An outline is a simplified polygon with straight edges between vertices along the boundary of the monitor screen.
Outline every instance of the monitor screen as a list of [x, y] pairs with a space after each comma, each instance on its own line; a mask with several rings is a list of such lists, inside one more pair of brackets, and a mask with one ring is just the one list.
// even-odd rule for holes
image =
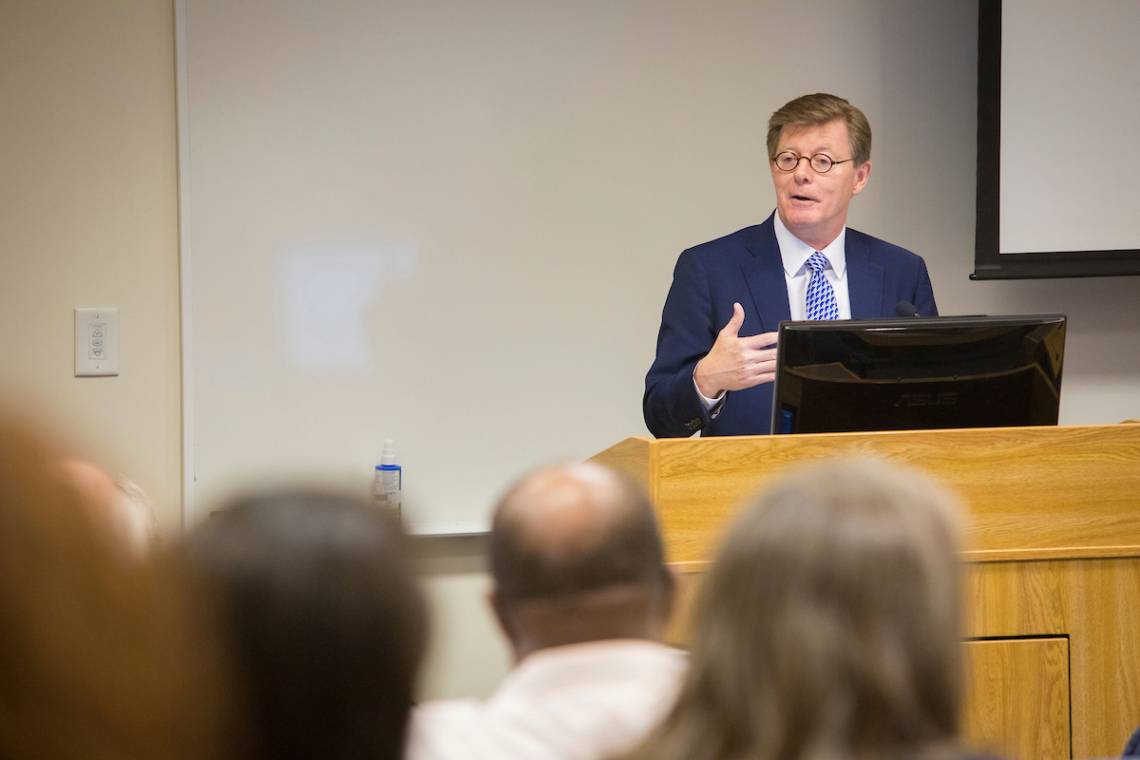
[[780, 323], [772, 422], [772, 433], [800, 433], [1046, 425], [1057, 425], [1066, 327], [1065, 315], [1042, 315], [989, 317], [979, 316]]

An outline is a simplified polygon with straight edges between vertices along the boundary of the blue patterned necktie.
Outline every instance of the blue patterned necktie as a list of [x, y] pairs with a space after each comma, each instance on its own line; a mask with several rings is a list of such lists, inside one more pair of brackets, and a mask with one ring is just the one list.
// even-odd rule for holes
[[811, 274], [806, 293], [806, 320], [834, 320], [839, 318], [839, 311], [833, 288], [826, 276], [825, 271], [828, 266], [828, 259], [820, 252], [813, 252], [806, 262], [806, 266], [811, 270]]

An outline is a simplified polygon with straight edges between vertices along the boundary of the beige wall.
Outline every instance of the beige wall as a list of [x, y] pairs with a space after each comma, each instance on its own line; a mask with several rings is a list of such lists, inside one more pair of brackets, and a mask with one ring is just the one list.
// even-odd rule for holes
[[[168, 0], [118, 0], [94, 3], [81, 0], [0, 0], [0, 295], [7, 349], [0, 352], [0, 379], [7, 399], [17, 392], [34, 394], [98, 461], [135, 479], [156, 500], [161, 524], [169, 528], [179, 523], [181, 496], [180, 374], [176, 125], [172, 3]], [[73, 307], [84, 305], [119, 306], [121, 326], [120, 376], [110, 378], [73, 377]]]

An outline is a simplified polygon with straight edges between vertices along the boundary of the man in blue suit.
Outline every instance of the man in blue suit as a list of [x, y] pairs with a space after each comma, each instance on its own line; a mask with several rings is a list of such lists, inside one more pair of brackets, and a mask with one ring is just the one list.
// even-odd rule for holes
[[784, 320], [894, 317], [899, 301], [911, 302], [922, 316], [938, 314], [925, 262], [910, 251], [845, 227], [850, 200], [865, 188], [870, 175], [871, 128], [864, 114], [844, 99], [823, 93], [798, 97], [774, 113], [769, 122], [767, 145], [777, 202], [776, 211], [762, 223], [683, 251], [676, 265], [673, 282], [664, 306], [655, 359], [646, 377], [643, 411], [648, 428], [656, 437], [762, 434], [770, 429], [777, 325]]

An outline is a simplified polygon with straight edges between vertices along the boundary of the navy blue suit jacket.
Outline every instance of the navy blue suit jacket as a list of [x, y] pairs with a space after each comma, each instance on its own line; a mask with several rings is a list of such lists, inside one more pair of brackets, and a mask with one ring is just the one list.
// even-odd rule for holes
[[1122, 753], [1122, 757], [1133, 757], [1140, 756], [1140, 728], [1137, 728], [1128, 741]]
[[[705, 435], [767, 434], [770, 429], [773, 385], [769, 382], [746, 390], [729, 392], [715, 417], [710, 417], [696, 391], [692, 377], [696, 363], [705, 356], [732, 315], [734, 301], [741, 303], [746, 316], [739, 335], [746, 336], [777, 330], [778, 322], [791, 319], [783, 265], [771, 215], [765, 222], [683, 251], [676, 264], [673, 282], [665, 302], [654, 361], [646, 377], [642, 411], [649, 430], [657, 437], [685, 437], [699, 430]], [[928, 273], [922, 258], [902, 248], [848, 228], [845, 243], [847, 276], [852, 319], [894, 317], [899, 300], [912, 302], [924, 317], [938, 314]]]

